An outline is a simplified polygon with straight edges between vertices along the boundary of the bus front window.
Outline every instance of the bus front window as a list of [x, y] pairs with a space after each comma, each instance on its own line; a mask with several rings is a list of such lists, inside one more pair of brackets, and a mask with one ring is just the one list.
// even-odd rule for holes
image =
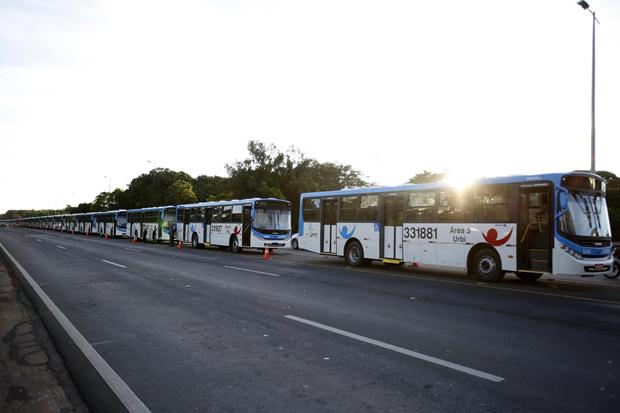
[[253, 226], [260, 231], [277, 231], [288, 232], [291, 228], [291, 214], [290, 210], [271, 208], [258, 208], [255, 210]]
[[569, 235], [585, 237], [598, 237], [607, 238], [611, 237], [611, 232], [606, 202], [605, 198], [600, 195], [595, 195], [576, 192], [570, 192], [567, 207], [567, 211], [559, 220], [559, 229], [563, 232]]

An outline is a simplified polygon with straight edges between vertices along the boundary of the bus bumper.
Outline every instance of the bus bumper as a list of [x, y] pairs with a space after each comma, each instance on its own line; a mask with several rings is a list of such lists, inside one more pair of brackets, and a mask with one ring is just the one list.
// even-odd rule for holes
[[561, 248], [554, 248], [554, 256], [553, 275], [568, 275], [586, 277], [609, 274], [612, 270], [613, 260], [611, 253], [608, 258], [584, 258], [580, 259], [570, 254]]

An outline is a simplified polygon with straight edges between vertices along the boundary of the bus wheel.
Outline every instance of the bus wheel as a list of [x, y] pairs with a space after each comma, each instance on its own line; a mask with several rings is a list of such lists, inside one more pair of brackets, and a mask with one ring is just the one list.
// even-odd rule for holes
[[543, 274], [541, 273], [534, 273], [520, 272], [516, 272], [517, 277], [523, 281], [528, 282], [534, 281], [540, 278]]
[[616, 258], [614, 258], [611, 275], [610, 273], [606, 273], [605, 276], [606, 277], [610, 279], [614, 279], [618, 277], [620, 274], [620, 261]]
[[198, 248], [198, 236], [195, 232], [192, 236], [192, 247], [194, 248]]
[[231, 238], [230, 245], [231, 252], [238, 253], [242, 251], [242, 249], [239, 245], [238, 237], [234, 236]]
[[299, 249], [298, 241], [297, 239], [293, 239], [291, 243], [292, 248], [295, 249]]
[[471, 263], [472, 267], [473, 273], [479, 280], [489, 282], [498, 282], [502, 280], [505, 275], [501, 268], [501, 260], [497, 253], [493, 250], [486, 248], [484, 248], [476, 252]]
[[365, 265], [367, 261], [364, 258], [364, 254], [362, 246], [359, 242], [353, 240], [347, 247], [345, 253], [345, 260], [347, 264], [356, 267], [360, 267]]

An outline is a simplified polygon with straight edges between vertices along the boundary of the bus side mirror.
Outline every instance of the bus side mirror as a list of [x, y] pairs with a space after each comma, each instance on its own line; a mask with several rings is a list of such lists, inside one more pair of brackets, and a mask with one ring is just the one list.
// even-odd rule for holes
[[560, 212], [561, 211], [563, 211], [567, 209], [568, 207], [568, 193], [565, 191], [560, 191], [558, 195], [559, 205]]

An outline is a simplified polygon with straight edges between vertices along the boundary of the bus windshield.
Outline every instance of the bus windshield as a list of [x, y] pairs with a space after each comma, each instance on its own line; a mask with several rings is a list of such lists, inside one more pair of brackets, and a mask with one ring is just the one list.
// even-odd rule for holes
[[607, 209], [606, 200], [603, 196], [576, 192], [570, 192], [567, 208], [567, 212], [559, 219], [559, 227], [561, 231], [569, 235], [589, 237], [611, 237], [610, 224]]
[[267, 207], [258, 207], [255, 209], [253, 226], [257, 229], [262, 230], [268, 230], [289, 231], [291, 228], [291, 211], [283, 205], [274, 205]]

